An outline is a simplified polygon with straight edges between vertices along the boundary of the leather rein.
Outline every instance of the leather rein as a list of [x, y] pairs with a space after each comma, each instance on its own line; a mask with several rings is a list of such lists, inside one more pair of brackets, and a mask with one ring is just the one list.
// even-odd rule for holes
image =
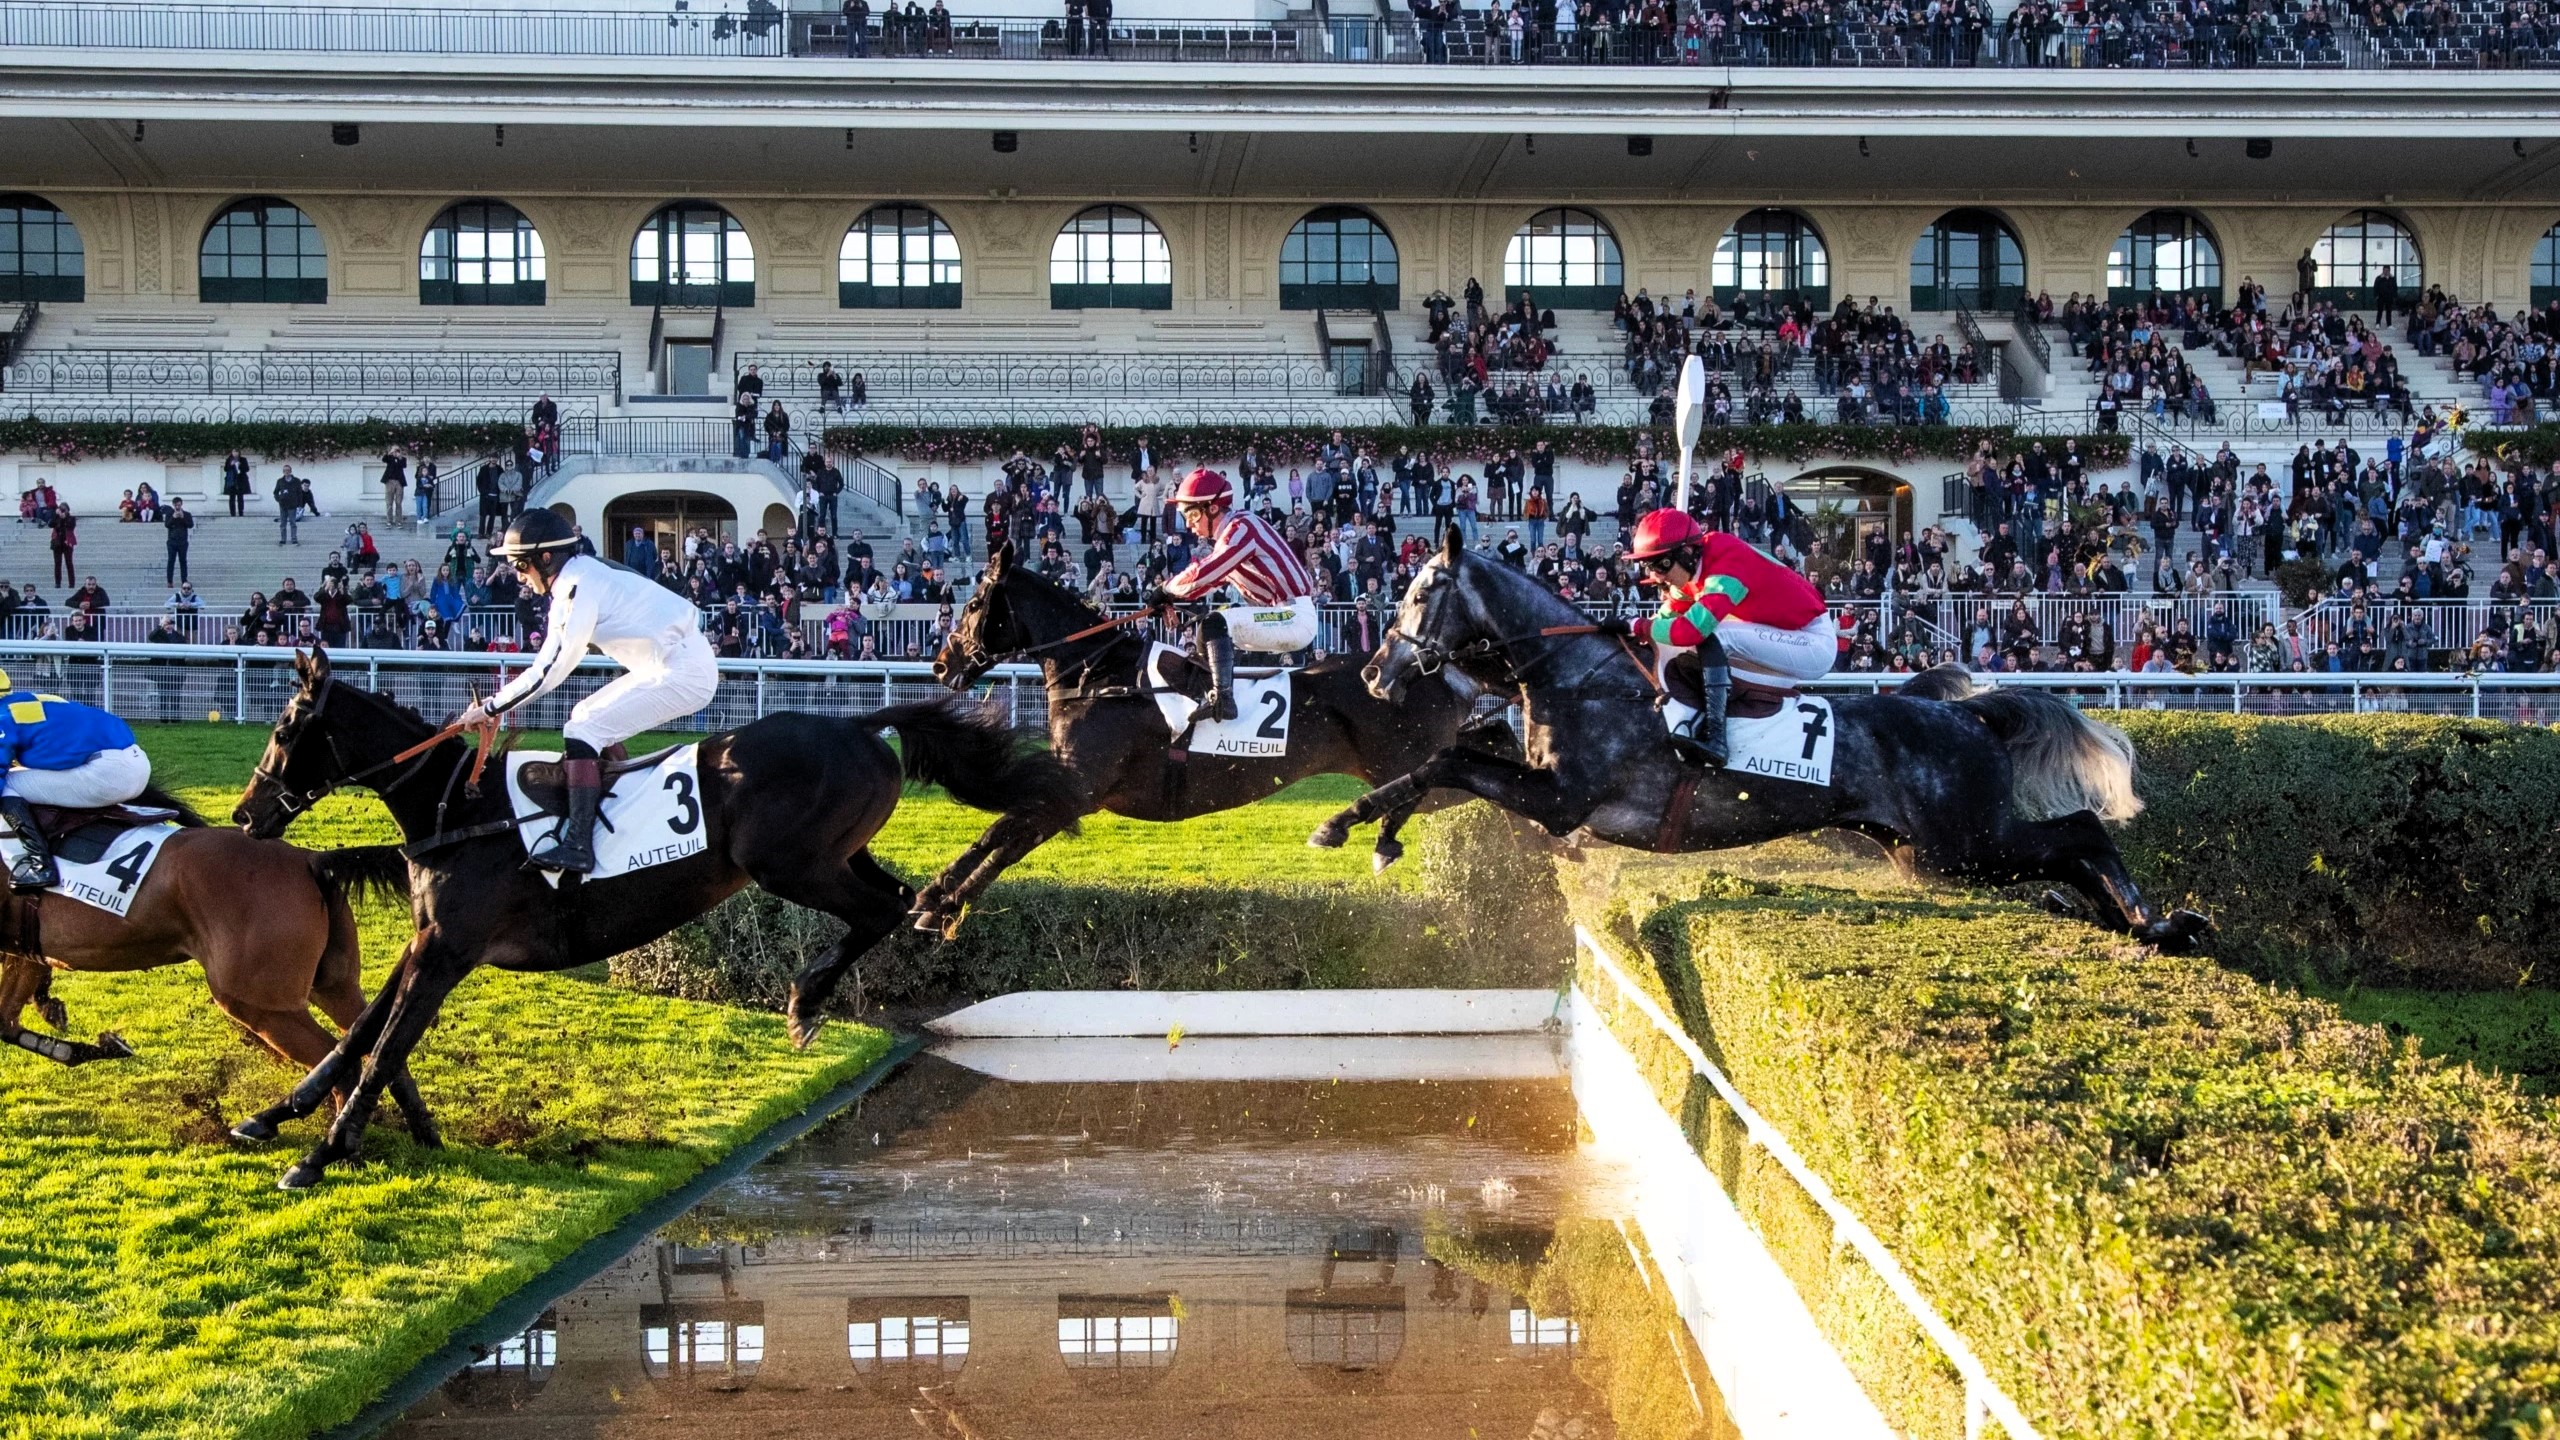
[[[1417, 670], [1431, 676], [1451, 662], [1463, 668], [1471, 662], [1490, 660], [1501, 662], [1505, 672], [1501, 684], [1514, 689], [1525, 689], [1532, 683], [1512, 654], [1513, 647], [1536, 641], [1602, 633], [1598, 624], [1549, 625], [1510, 636], [1483, 637], [1451, 647], [1404, 630], [1400, 624], [1386, 633], [1415, 650]], [[1618, 636], [1618, 648], [1658, 694], [1662, 692], [1661, 681], [1638, 656], [1629, 637]], [[1434, 586], [1434, 595], [1425, 604], [1424, 624], [1429, 627], [1440, 586]], [[1599, 671], [1596, 664], [1564, 688], [1578, 688]]]
[[[475, 740], [457, 760], [453, 776], [448, 779], [446, 791], [448, 801], [454, 781], [461, 778], [467, 761], [468, 775], [467, 794], [477, 799], [486, 763], [496, 746], [500, 723], [494, 718], [484, 726], [468, 727], [456, 721], [383, 761], [349, 771], [335, 731], [323, 731], [334, 768], [348, 773], [300, 791], [287, 786], [280, 771], [270, 769], [264, 755], [253, 770], [252, 781], [264, 781], [276, 788], [277, 802], [289, 819], [304, 813], [339, 788], [359, 784], [393, 767], [406, 766], [397, 776], [372, 786], [378, 795], [386, 795], [412, 780], [426, 765], [436, 747], [469, 729]], [[305, 727], [319, 721], [338, 682], [333, 675], [324, 678], [310, 712], [300, 723]]]

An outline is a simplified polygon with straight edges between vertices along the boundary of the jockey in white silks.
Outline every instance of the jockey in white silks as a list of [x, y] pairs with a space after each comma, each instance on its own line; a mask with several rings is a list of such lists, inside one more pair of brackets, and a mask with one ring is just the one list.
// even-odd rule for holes
[[701, 711], [713, 698], [719, 682], [716, 659], [689, 600], [624, 567], [575, 551], [579, 539], [570, 524], [548, 508], [532, 508], [512, 523], [495, 553], [509, 560], [528, 587], [551, 600], [545, 640], [530, 665], [485, 701], [474, 701], [461, 720], [477, 725], [553, 690], [569, 678], [592, 645], [623, 666], [626, 673], [575, 704], [563, 729], [567, 814], [550, 841], [527, 857], [530, 865], [582, 875], [594, 869], [593, 832], [603, 792], [601, 754], [618, 743]]

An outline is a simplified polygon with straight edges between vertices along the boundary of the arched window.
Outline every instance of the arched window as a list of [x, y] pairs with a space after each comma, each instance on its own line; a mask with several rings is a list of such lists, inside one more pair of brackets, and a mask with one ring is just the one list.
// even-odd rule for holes
[[32, 194], [0, 195], [0, 301], [79, 302], [85, 298], [84, 249], [76, 227], [69, 217], [49, 202]]
[[1366, 212], [1347, 207], [1323, 207], [1302, 218], [1285, 237], [1280, 262], [1280, 297], [1283, 310], [1312, 310], [1333, 308], [1394, 310], [1400, 307], [1398, 251], [1385, 228]]
[[755, 261], [749, 238], [736, 219], [718, 205], [685, 200], [661, 208], [642, 225], [633, 243], [630, 294], [634, 305], [752, 307], [755, 302]]
[[449, 206], [436, 217], [425, 234], [420, 253], [420, 304], [425, 305], [542, 305], [546, 298], [546, 263], [541, 237], [531, 222], [511, 205], [492, 200], [471, 200]]
[[1559, 208], [1538, 212], [1513, 235], [1506, 250], [1504, 265], [1505, 302], [1512, 303], [1526, 290], [1541, 309], [1611, 310], [1624, 287], [1622, 254], [1611, 230], [1596, 215], [1581, 209]]
[[2199, 220], [2180, 210], [2154, 210], [2139, 217], [2119, 236], [2108, 257], [2109, 302], [2118, 305], [2142, 302], [2156, 295], [2196, 295], [2218, 303], [2222, 296], [2222, 267], [2217, 243]]
[[2006, 222], [1986, 210], [1964, 209], [1947, 213], [1924, 230], [1912, 249], [1910, 269], [1911, 309], [1916, 312], [1962, 309], [1999, 312], [2016, 308], [2025, 292], [2025, 270], [2022, 246]]
[[2371, 306], [2377, 278], [2388, 268], [2402, 297], [2414, 296], [2422, 284], [2421, 259], [2413, 238], [2397, 219], [2380, 211], [2361, 210], [2329, 226], [2312, 248], [2316, 269], [2314, 297], [2351, 309]]
[[1131, 1394], [1149, 1387], [1173, 1364], [1179, 1345], [1180, 1322], [1167, 1295], [1104, 1296], [1100, 1295], [1061, 1295], [1058, 1300], [1057, 1343], [1061, 1360], [1084, 1387], [1108, 1394]]
[[839, 260], [839, 307], [851, 309], [960, 308], [962, 303], [960, 255], [955, 236], [934, 210], [911, 204], [877, 205], [858, 218], [843, 238]]
[[758, 1301], [695, 1301], [640, 1306], [644, 1373], [652, 1380], [736, 1384], [753, 1376], [760, 1367], [765, 1347], [764, 1305]]
[[2554, 225], [2538, 239], [2532, 259], [2529, 277], [2531, 303], [2538, 309], [2560, 300], [2560, 225]]
[[964, 1369], [970, 1349], [969, 1302], [965, 1297], [855, 1298], [848, 1303], [848, 1352], [856, 1372], [885, 1393], [912, 1397], [918, 1387], [942, 1384]]
[[207, 303], [325, 303], [327, 299], [327, 254], [318, 230], [300, 209], [280, 199], [260, 198], [239, 201], [217, 216], [208, 228], [200, 245], [199, 298]]
[[1724, 234], [1714, 254], [1711, 273], [1714, 298], [1719, 305], [1730, 305], [1742, 295], [1802, 301], [1818, 311], [1829, 306], [1827, 252], [1817, 232], [1801, 215], [1786, 209], [1764, 208], [1743, 216]]
[[1170, 250], [1161, 232], [1146, 215], [1124, 206], [1106, 205], [1089, 208], [1069, 221], [1054, 241], [1050, 263], [1052, 309], [1122, 308], [1147, 310], [1170, 309], [1172, 298]]

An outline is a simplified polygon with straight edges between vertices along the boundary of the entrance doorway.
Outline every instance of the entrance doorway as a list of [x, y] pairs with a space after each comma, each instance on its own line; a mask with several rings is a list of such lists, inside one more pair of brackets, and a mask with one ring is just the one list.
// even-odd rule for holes
[[1785, 492], [1792, 508], [1808, 520], [1814, 533], [1823, 540], [1827, 557], [1836, 563], [1889, 554], [1901, 539], [1913, 532], [1915, 518], [1912, 487], [1891, 474], [1859, 467], [1832, 466], [1815, 469], [1785, 481]]
[[712, 381], [713, 347], [710, 342], [670, 340], [665, 343], [666, 357], [665, 373], [667, 385], [666, 393], [676, 395], [712, 395], [717, 393]]
[[737, 540], [736, 511], [727, 501], [699, 492], [649, 491], [620, 496], [605, 507], [605, 520], [608, 557], [621, 561], [635, 526], [643, 530], [656, 547], [662, 568], [681, 568], [684, 539], [698, 526], [716, 543]]

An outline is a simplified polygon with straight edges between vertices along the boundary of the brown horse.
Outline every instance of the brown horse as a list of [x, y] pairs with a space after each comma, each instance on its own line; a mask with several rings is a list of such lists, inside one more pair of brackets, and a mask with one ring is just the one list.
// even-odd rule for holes
[[[60, 895], [0, 898], [0, 1044], [14, 1045], [66, 1065], [131, 1056], [133, 1049], [112, 1032], [89, 1044], [21, 1027], [20, 1018], [31, 1003], [57, 1031], [68, 1026], [65, 1010], [49, 993], [52, 970], [125, 973], [199, 960], [216, 1006], [276, 1056], [306, 1071], [331, 1053], [337, 1038], [311, 1015], [315, 1005], [343, 1029], [364, 1009], [359, 938], [347, 894], [354, 888], [406, 893], [406, 866], [395, 846], [317, 852], [208, 825], [181, 802], [154, 790], [137, 802], [175, 809], [181, 829], [170, 836], [123, 917]], [[390, 1088], [415, 1140], [435, 1144], [436, 1128], [405, 1073]]]

